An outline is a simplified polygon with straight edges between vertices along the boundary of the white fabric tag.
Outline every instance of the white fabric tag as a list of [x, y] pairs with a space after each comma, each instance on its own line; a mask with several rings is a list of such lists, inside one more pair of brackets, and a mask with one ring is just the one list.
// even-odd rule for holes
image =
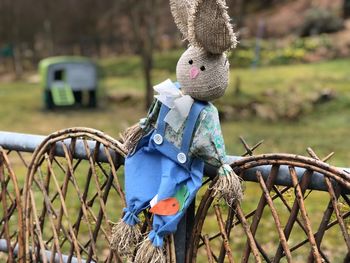
[[159, 93], [159, 95], [155, 95], [155, 99], [156, 98], [170, 109], [164, 120], [165, 122], [169, 124], [172, 129], [177, 133], [181, 127], [189, 114], [191, 108], [194, 101], [193, 98], [188, 95], [183, 95], [182, 93], [169, 78], [167, 80], [155, 86], [154, 85], [154, 90]]
[[191, 109], [192, 105], [194, 101], [193, 98], [188, 95], [186, 95], [179, 98], [174, 101], [174, 108], [176, 108], [179, 113], [180, 113], [182, 117], [187, 117]]
[[175, 109], [171, 109], [173, 110], [170, 110], [164, 119], [165, 122], [168, 123], [175, 132], [178, 132], [184, 122], [186, 118], [183, 118], [179, 112]]
[[151, 209], [154, 205], [155, 206], [158, 202], [158, 193], [150, 202]]
[[164, 95], [155, 95], [155, 99], [156, 97], [161, 103], [165, 105], [169, 108], [172, 109], [174, 106], [174, 97], [168, 97]]
[[163, 95], [174, 96], [180, 96], [181, 94], [180, 90], [176, 88], [175, 84], [169, 79], [167, 79], [161, 83], [154, 86], [154, 90]]

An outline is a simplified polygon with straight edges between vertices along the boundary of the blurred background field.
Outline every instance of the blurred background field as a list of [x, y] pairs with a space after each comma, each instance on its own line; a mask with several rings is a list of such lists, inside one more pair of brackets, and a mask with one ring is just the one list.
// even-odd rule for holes
[[[168, 1], [163, 0], [141, 1], [71, 1], [65, 0], [55, 4], [44, 1], [32, 6], [31, 1], [4, 1], [0, 8], [0, 102], [0, 130], [30, 133], [47, 134], [59, 129], [74, 126], [87, 126], [102, 130], [116, 138], [120, 132], [146, 114], [146, 107], [153, 98], [152, 86], [168, 78], [176, 81], [175, 70], [177, 60], [186, 47], [171, 18]], [[286, 152], [304, 154], [306, 146], [312, 146], [320, 155], [335, 151], [337, 156], [332, 161], [337, 165], [350, 166], [347, 130], [349, 126], [350, 41], [349, 0], [302, 0], [294, 1], [282, 0], [250, 1], [228, 0], [229, 12], [239, 34], [239, 47], [228, 54], [231, 65], [230, 84], [225, 97], [216, 102], [220, 112], [228, 153], [238, 155], [238, 135], [242, 136], [252, 143], [265, 139], [261, 152]], [[42, 58], [60, 55], [74, 55], [92, 57], [99, 67], [99, 105], [96, 109], [76, 108], [45, 110], [43, 103], [43, 89], [37, 69], [38, 63]]]
[[[240, 155], [238, 136], [242, 136], [252, 143], [262, 139], [266, 142], [259, 152], [284, 152], [305, 154], [306, 147], [310, 146], [322, 154], [327, 154], [332, 151], [336, 152], [333, 164], [345, 166], [349, 165], [350, 154], [347, 149], [350, 142], [348, 131], [350, 116], [350, 95], [348, 91], [350, 76], [348, 69], [349, 59], [339, 59], [333, 61], [299, 65], [268, 66], [254, 69], [248, 68], [232, 68], [230, 77], [231, 83], [227, 91], [226, 96], [215, 103], [218, 107], [221, 115], [223, 130], [229, 154]], [[102, 130], [115, 137], [123, 130], [146, 114], [143, 101], [144, 96], [143, 87], [144, 83], [137, 57], [131, 57], [129, 61], [123, 58], [101, 59], [99, 63], [104, 77], [99, 95], [100, 99], [100, 106], [96, 109], [58, 109], [51, 111], [45, 110], [42, 103], [42, 89], [36, 81], [37, 76], [30, 74], [24, 76], [21, 80], [1, 83], [0, 98], [1, 103], [0, 112], [0, 130], [39, 134], [47, 134], [63, 128], [75, 126], [86, 126]], [[156, 66], [168, 60], [167, 54], [157, 54], [153, 78], [156, 83], [167, 78], [176, 79], [174, 70]], [[131, 71], [130, 76], [123, 73], [127, 68]], [[171, 54], [169, 60], [173, 59]]]

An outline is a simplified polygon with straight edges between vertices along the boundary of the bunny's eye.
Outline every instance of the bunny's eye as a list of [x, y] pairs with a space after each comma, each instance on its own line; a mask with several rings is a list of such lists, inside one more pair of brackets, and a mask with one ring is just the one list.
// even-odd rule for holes
[[204, 71], [206, 69], [205, 66], [201, 66], [200, 69], [202, 71]]
[[193, 60], [189, 60], [189, 64], [192, 65], [193, 64]]

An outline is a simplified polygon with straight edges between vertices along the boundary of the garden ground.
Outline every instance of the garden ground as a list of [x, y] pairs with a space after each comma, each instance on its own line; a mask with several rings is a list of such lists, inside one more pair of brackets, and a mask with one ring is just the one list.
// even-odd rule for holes
[[[265, 144], [258, 152], [285, 152], [301, 154], [305, 154], [306, 147], [310, 146], [322, 156], [334, 150], [336, 154], [332, 161], [334, 165], [350, 166], [350, 152], [348, 148], [350, 141], [348, 134], [350, 115], [350, 76], [348, 67], [350, 60], [345, 59], [312, 64], [266, 67], [254, 69], [231, 69], [231, 84], [227, 91], [225, 98], [217, 102], [221, 113], [238, 105], [242, 107], [251, 107], [257, 104], [262, 105], [275, 112], [286, 112], [300, 107], [300, 112], [296, 119], [289, 119], [283, 113], [273, 119], [260, 114], [255, 108], [245, 115], [243, 110], [222, 123], [223, 131], [227, 146], [227, 153], [238, 156], [242, 151], [237, 137], [242, 136], [251, 144], [263, 139]], [[48, 134], [59, 129], [75, 126], [86, 126], [101, 130], [115, 137], [124, 129], [146, 114], [142, 100], [143, 96], [143, 80], [136, 58], [125, 59], [125, 58], [100, 61], [104, 75], [102, 83], [103, 88], [100, 93], [100, 105], [97, 110], [83, 109], [71, 109], [48, 111], [44, 110], [42, 99], [42, 88], [39, 84], [22, 81], [3, 82], [0, 86], [0, 130], [39, 134]], [[154, 82], [157, 83], [167, 78], [175, 79], [175, 73], [168, 67], [157, 66], [154, 72]], [[334, 95], [330, 101], [322, 103], [315, 103], [315, 98], [325, 90]], [[234, 93], [238, 76], [240, 80], [240, 93]], [[162, 63], [163, 59], [157, 59], [157, 64]]]
[[[350, 158], [348, 129], [350, 118], [350, 96], [349, 91], [350, 75], [348, 71], [349, 60], [337, 60], [315, 64], [267, 67], [254, 69], [231, 69], [231, 84], [224, 98], [217, 102], [220, 111], [225, 120], [222, 124], [228, 154], [239, 155], [244, 152], [237, 137], [242, 136], [251, 144], [263, 139], [264, 143], [257, 153], [278, 152], [296, 153], [306, 155], [305, 149], [310, 145], [321, 157], [334, 150], [336, 154], [331, 162], [333, 165], [350, 167]], [[100, 82], [103, 88], [100, 93], [100, 105], [97, 110], [85, 109], [71, 109], [48, 111], [44, 110], [42, 98], [42, 88], [36, 82], [22, 81], [3, 82], [0, 87], [0, 130], [46, 135], [60, 129], [76, 126], [86, 126], [101, 130], [116, 138], [119, 133], [145, 115], [143, 100], [143, 80], [137, 57], [113, 59], [100, 61], [104, 79]], [[314, 218], [321, 218], [322, 212], [328, 203], [324, 193], [315, 193], [308, 198]], [[157, 55], [157, 65], [154, 71], [155, 84], [167, 78], [175, 79], [175, 75], [170, 66], [160, 64], [168, 60]], [[246, 197], [243, 204], [243, 210], [248, 211], [257, 203], [259, 196], [259, 186], [246, 183]], [[267, 220], [263, 227], [262, 242], [267, 250], [272, 249], [270, 241], [276, 237], [272, 220]], [[271, 112], [283, 112], [274, 119], [251, 109], [252, 105], [267, 107]], [[235, 228], [236, 246], [233, 250], [242, 251], [245, 241], [241, 229]], [[213, 211], [208, 212], [205, 229], [209, 234], [215, 227], [215, 217]], [[316, 100], [325, 89], [332, 94], [331, 100], [321, 103]], [[330, 243], [334, 243], [339, 237], [339, 230], [334, 228], [329, 237]], [[283, 223], [288, 217], [281, 202], [276, 202], [277, 209], [281, 211]], [[299, 107], [297, 118], [288, 118], [284, 113]], [[228, 109], [236, 110], [238, 104], [241, 110], [227, 118]], [[296, 230], [295, 239], [300, 240], [303, 235], [300, 230]], [[205, 260], [205, 253], [200, 253], [199, 260]], [[239, 91], [237, 91], [237, 78], [240, 79]], [[18, 178], [22, 185], [25, 178]], [[244, 114], [245, 110], [249, 110], [249, 114]], [[264, 217], [270, 216], [264, 212]], [[33, 80], [32, 74], [28, 79]], [[309, 251], [306, 247], [305, 254]], [[170, 55], [176, 57], [176, 53]]]

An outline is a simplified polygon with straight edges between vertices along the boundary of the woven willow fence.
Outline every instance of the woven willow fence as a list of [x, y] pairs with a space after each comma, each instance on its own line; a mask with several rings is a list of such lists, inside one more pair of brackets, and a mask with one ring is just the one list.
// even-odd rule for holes
[[[350, 262], [349, 218], [350, 214], [350, 174], [345, 170], [330, 166], [326, 162], [332, 155], [321, 160], [312, 150], [308, 149], [310, 157], [282, 154], [253, 155], [253, 151], [261, 144], [251, 147], [242, 139], [245, 153], [242, 158], [235, 159], [231, 166], [245, 181], [245, 198], [240, 206], [230, 207], [212, 197], [211, 185], [215, 183], [215, 171], [207, 167], [206, 176], [196, 202], [193, 219], [187, 221], [186, 233], [182, 234], [184, 242], [178, 242], [179, 238], [169, 237], [166, 243], [168, 262], [338, 262]], [[32, 154], [30, 149], [0, 144], [1, 221], [0, 238], [0, 260], [10, 262], [126, 262], [121, 258], [109, 250], [109, 235], [111, 231], [111, 222], [117, 221], [125, 204], [125, 198], [123, 190], [123, 157], [125, 153], [120, 142], [98, 131], [85, 128], [74, 128], [57, 132], [46, 137], [35, 149]], [[143, 233], [147, 233], [150, 229], [152, 218], [148, 211], [143, 211], [140, 227]]]

